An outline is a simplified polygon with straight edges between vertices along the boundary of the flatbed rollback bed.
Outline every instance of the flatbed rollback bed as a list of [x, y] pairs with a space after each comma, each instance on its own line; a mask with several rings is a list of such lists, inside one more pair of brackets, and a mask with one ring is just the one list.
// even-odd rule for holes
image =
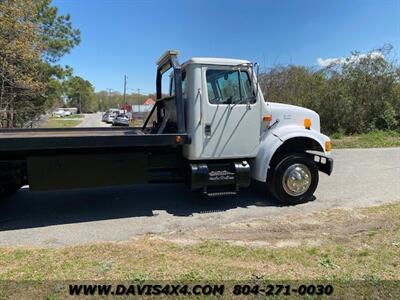
[[153, 146], [157, 147], [164, 146], [173, 146], [182, 145], [188, 143], [189, 139], [188, 134], [156, 134], [146, 133], [141, 127], [133, 128], [94, 128], [51, 128], [43, 129], [39, 128], [31, 129], [0, 129], [0, 154], [3, 157], [10, 155], [16, 157], [21, 154], [25, 155], [27, 151], [31, 154], [40, 151], [46, 151], [53, 150], [59, 153], [68, 152], [72, 150], [95, 149], [114, 149], [130, 147], [142, 147]]
[[[32, 190], [62, 189], [104, 186], [138, 183], [178, 181], [183, 178], [179, 172], [180, 167], [178, 162], [181, 161], [179, 148], [190, 141], [188, 134], [155, 134], [147, 133], [141, 128], [70, 128], [57, 129], [6, 129], [0, 130], [0, 169], [1, 179], [4, 195], [24, 185], [29, 184]], [[154, 154], [159, 158], [154, 160]], [[152, 168], [154, 162], [157, 166]], [[164, 176], [163, 180], [160, 171]]]
[[[333, 162], [330, 156], [330, 139], [320, 132], [319, 116], [314, 111], [298, 107], [265, 102], [259, 87], [254, 65], [247, 61], [228, 59], [204, 58], [193, 58], [181, 66], [177, 61], [177, 51], [169, 51], [157, 61], [156, 103], [141, 128], [73, 128], [51, 129], [0, 129], [0, 195], [9, 195], [25, 184], [33, 190], [67, 189], [147, 183], [186, 182], [191, 188], [209, 196], [231, 195], [249, 186], [252, 179], [266, 183], [269, 191], [280, 201], [287, 204], [299, 203], [310, 200], [318, 184], [318, 171], [331, 174]], [[168, 96], [163, 95], [161, 86], [163, 74], [172, 69], [170, 76], [170, 92]]]

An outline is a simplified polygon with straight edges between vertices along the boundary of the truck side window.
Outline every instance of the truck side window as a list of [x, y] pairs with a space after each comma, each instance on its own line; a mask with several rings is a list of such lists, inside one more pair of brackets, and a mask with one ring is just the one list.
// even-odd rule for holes
[[255, 94], [252, 87], [248, 72], [244, 71], [241, 71], [240, 74], [241, 85], [242, 91], [242, 97], [247, 101], [250, 97], [250, 103], [255, 103]]
[[208, 94], [208, 98], [210, 102], [215, 100], [216, 96], [214, 92], [213, 88], [210, 82], [207, 82], [207, 88]]
[[210, 69], [206, 71], [206, 75], [208, 94], [209, 102], [212, 104], [244, 104], [248, 101], [254, 104], [256, 100], [248, 73], [244, 71], [230, 70], [214, 70]]

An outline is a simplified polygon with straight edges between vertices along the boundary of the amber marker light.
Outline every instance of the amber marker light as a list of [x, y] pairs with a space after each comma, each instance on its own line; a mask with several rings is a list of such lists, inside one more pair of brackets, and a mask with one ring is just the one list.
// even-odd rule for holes
[[304, 126], [306, 129], [310, 129], [312, 124], [311, 119], [307, 118], [305, 118], [304, 121]]
[[182, 136], [178, 136], [180, 135], [176, 136], [175, 141], [176, 139], [176, 143], [181, 143], [183, 140]]
[[332, 150], [332, 145], [331, 141], [326, 141], [325, 144], [325, 151], [328, 152]]
[[263, 116], [263, 120], [264, 122], [268, 122], [272, 121], [272, 115], [268, 114], [269, 115], [265, 115]]

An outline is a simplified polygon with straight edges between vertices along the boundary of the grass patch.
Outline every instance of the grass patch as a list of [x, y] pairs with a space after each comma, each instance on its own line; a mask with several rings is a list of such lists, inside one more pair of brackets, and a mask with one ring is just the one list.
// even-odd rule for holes
[[343, 280], [356, 279], [371, 280], [400, 279], [400, 204], [395, 204], [360, 210], [364, 217], [364, 222], [387, 220], [372, 233], [367, 230], [356, 233], [349, 238], [338, 240], [327, 234], [326, 238], [320, 246], [308, 246], [304, 245], [278, 248], [264, 247], [239, 246], [226, 242], [211, 240], [192, 245], [181, 245], [146, 237], [130, 243], [107, 243], [61, 248], [0, 248], [0, 280], [63, 280], [67, 279], [88, 280], [124, 280], [132, 282], [151, 280], [250, 280], [255, 278], [290, 279], [336, 279]]
[[68, 118], [82, 118], [86, 117], [82, 114], [74, 114], [67, 117]]
[[394, 131], [371, 131], [371, 132], [363, 134], [348, 136], [344, 136], [340, 134], [333, 134], [332, 137], [333, 148], [369, 148], [392, 147], [396, 147], [400, 146], [400, 132]]
[[78, 125], [83, 121], [81, 120], [65, 120], [61, 118], [51, 118], [42, 126], [45, 128], [65, 128], [74, 127]]
[[[84, 118], [84, 115], [82, 114], [72, 114], [72, 115], [64, 117], [65, 118], [68, 119], [75, 119]], [[63, 119], [63, 118], [57, 117], [50, 117], [50, 119]]]

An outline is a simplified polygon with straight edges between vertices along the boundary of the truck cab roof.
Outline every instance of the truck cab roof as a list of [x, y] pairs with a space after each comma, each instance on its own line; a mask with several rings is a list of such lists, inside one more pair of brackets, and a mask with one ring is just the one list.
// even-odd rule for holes
[[247, 60], [235, 59], [225, 58], [221, 58], [201, 57], [195, 57], [186, 61], [183, 65], [196, 64], [217, 65], [233, 65], [231, 66], [245, 64], [250, 64], [251, 62]]

